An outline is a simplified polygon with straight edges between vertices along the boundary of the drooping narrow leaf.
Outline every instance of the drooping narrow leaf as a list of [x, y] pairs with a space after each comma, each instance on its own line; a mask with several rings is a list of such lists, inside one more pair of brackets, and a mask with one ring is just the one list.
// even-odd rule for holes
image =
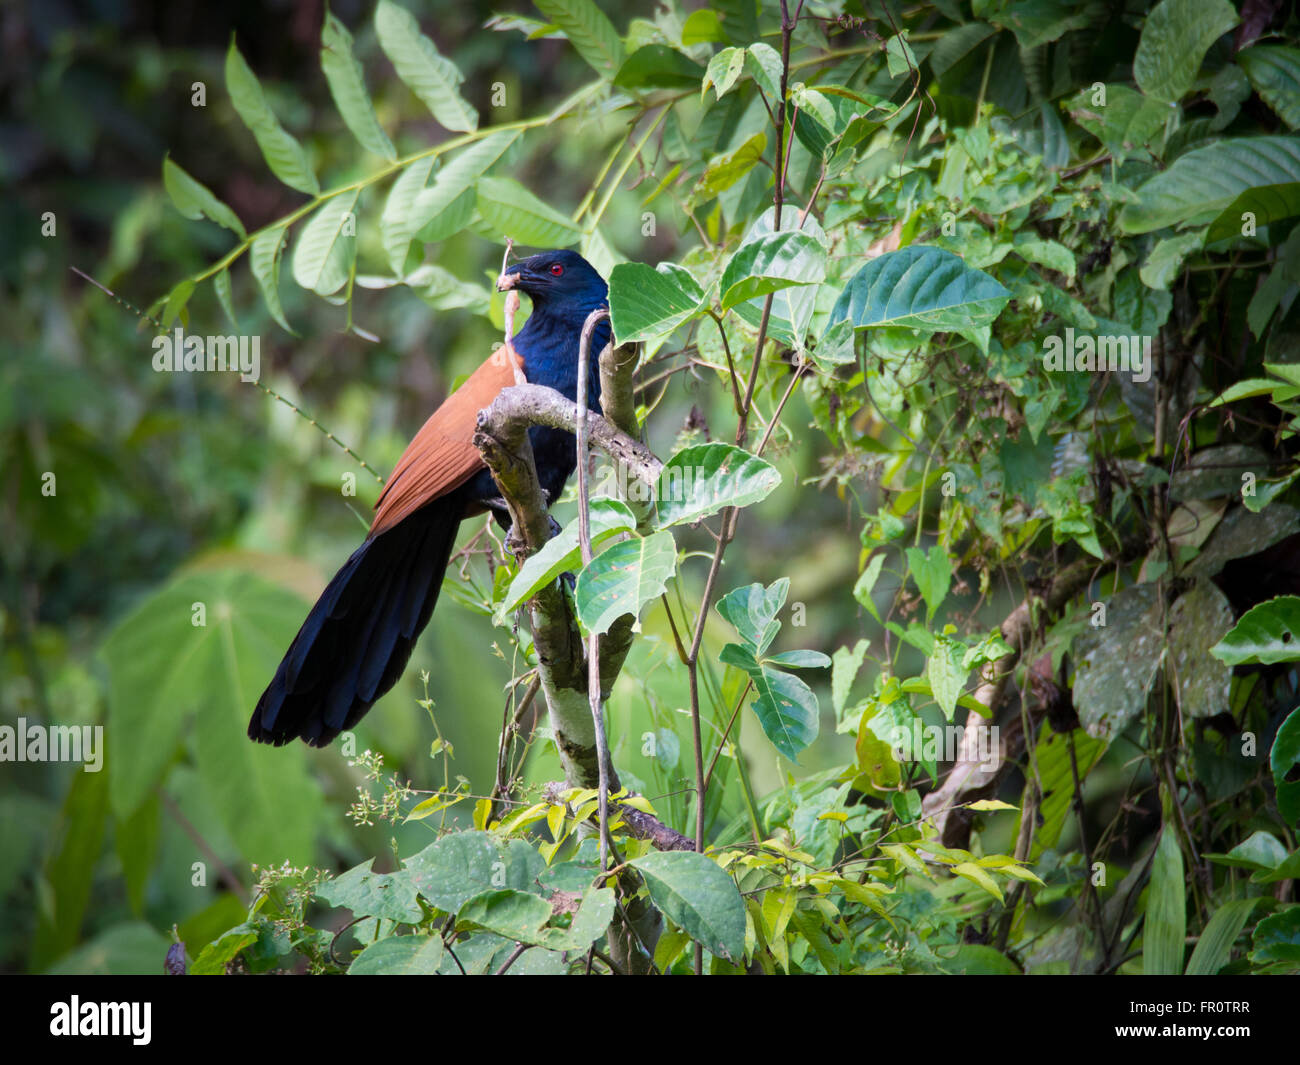
[[623, 47], [619, 34], [609, 19], [592, 0], [535, 0], [535, 5], [547, 19], [562, 31], [582, 57], [604, 78], [611, 80], [623, 61]]
[[461, 95], [459, 88], [465, 77], [452, 61], [441, 55], [432, 40], [422, 34], [414, 16], [392, 0], [380, 0], [375, 13], [375, 26], [380, 45], [392, 63], [399, 77], [426, 106], [438, 121], [447, 129], [459, 132], [472, 132], [478, 127], [478, 113]]
[[1183, 971], [1184, 942], [1186, 931], [1186, 895], [1183, 862], [1176, 835], [1171, 826], [1166, 824], [1162, 831], [1153, 862], [1150, 883], [1148, 888], [1143, 943], [1143, 962], [1145, 975], [1181, 975]]
[[260, 84], [232, 39], [227, 55], [225, 67], [226, 84], [233, 104], [242, 121], [253, 134], [268, 165], [277, 178], [290, 187], [312, 196], [319, 195], [320, 187], [301, 144], [284, 129], [267, 102]]
[[300, 233], [294, 250], [293, 263], [294, 278], [300, 286], [324, 296], [333, 294], [346, 283], [356, 250], [356, 220], [354, 210], [360, 191], [355, 189], [331, 198], [321, 205]]
[[575, 243], [582, 238], [582, 231], [566, 216], [548, 205], [511, 177], [488, 177], [480, 180], [477, 187], [478, 207], [485, 221], [502, 235], [512, 237], [516, 242], [542, 248], [565, 247]]
[[261, 233], [250, 244], [250, 268], [261, 290], [269, 311], [276, 322], [292, 335], [297, 335], [285, 318], [279, 293], [280, 254], [288, 229], [284, 225]]
[[244, 226], [232, 209], [222, 202], [207, 188], [167, 157], [164, 161], [163, 170], [164, 186], [174, 206], [184, 217], [197, 220], [204, 217], [232, 231], [242, 239], [246, 237]]
[[334, 14], [327, 11], [322, 27], [321, 46], [321, 65], [335, 103], [345, 123], [361, 145], [370, 151], [390, 161], [396, 161], [396, 154], [389, 138], [379, 123], [365, 85], [363, 70], [353, 52], [353, 39], [346, 27]]
[[381, 240], [394, 273], [398, 278], [403, 275], [410, 243], [419, 227], [415, 216], [414, 205], [417, 197], [425, 188], [434, 164], [433, 156], [415, 161], [400, 173], [390, 189], [380, 220]]

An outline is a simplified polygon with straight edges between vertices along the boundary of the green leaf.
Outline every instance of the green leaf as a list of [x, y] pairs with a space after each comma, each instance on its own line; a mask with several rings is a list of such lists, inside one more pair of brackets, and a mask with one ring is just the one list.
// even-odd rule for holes
[[853, 597], [875, 618], [879, 621], [879, 614], [872, 598], [871, 594], [877, 582], [885, 560], [884, 553], [877, 553], [870, 561], [855, 583], [853, 590]]
[[816, 696], [805, 682], [793, 675], [779, 670], [763, 667], [750, 673], [757, 696], [753, 705], [754, 711], [765, 734], [779, 752], [792, 761], [817, 738], [819, 730], [819, 706]]
[[719, 12], [709, 9], [701, 9], [693, 12], [687, 17], [682, 27], [682, 43], [686, 46], [709, 42], [724, 41], [725, 37]]
[[1259, 604], [1246, 612], [1218, 643], [1209, 649], [1209, 653], [1222, 662], [1232, 666], [1250, 663], [1269, 664], [1300, 659], [1300, 596], [1280, 596]]
[[196, 220], [204, 217], [232, 231], [242, 239], [247, 237], [242, 223], [232, 209], [222, 202], [205, 186], [192, 177], [169, 158], [165, 156], [163, 168], [164, 186], [174, 206], [184, 217]]
[[651, 899], [668, 918], [711, 953], [738, 963], [744, 954], [746, 919], [743, 901], [731, 877], [706, 855], [686, 851], [650, 852], [629, 862], [644, 877]]
[[[562, 573], [576, 571], [581, 565], [581, 551], [579, 543], [578, 520], [576, 516], [555, 536], [523, 563], [494, 614], [495, 624], [501, 624], [521, 604], [557, 579]], [[634, 513], [622, 501], [611, 499], [595, 499], [590, 504], [590, 535], [593, 549], [619, 533], [635, 531], [637, 523]]]
[[685, 448], [671, 457], [660, 473], [655, 496], [658, 503], [656, 527], [662, 529], [675, 525], [696, 522], [729, 506], [744, 507], [765, 499], [782, 481], [781, 473], [768, 462], [735, 446], [721, 443], [708, 443]]
[[1300, 182], [1293, 182], [1256, 186], [1243, 190], [1223, 212], [1212, 223], [1206, 237], [1207, 243], [1243, 236], [1248, 220], [1256, 229], [1300, 216]]
[[239, 326], [233, 303], [232, 286], [229, 269], [222, 269], [213, 277], [213, 287], [224, 313], [234, 329], [238, 332]]
[[432, 156], [415, 161], [402, 171], [391, 187], [380, 219], [381, 239], [391, 267], [396, 277], [404, 276], [411, 241], [420, 226], [415, 214], [414, 207], [417, 196], [424, 190], [434, 164]]
[[550, 207], [511, 177], [485, 177], [480, 180], [477, 187], [478, 206], [485, 222], [497, 232], [522, 244], [545, 248], [568, 247], [582, 238], [582, 231], [569, 218]]
[[767, 142], [766, 133], [760, 130], [729, 153], [715, 158], [709, 163], [690, 196], [691, 203], [704, 203], [729, 188], [751, 171], [762, 157]]
[[520, 130], [506, 130], [487, 136], [460, 150], [451, 161], [441, 167], [433, 184], [418, 191], [412, 208], [414, 225], [418, 239], [428, 242], [444, 239], [469, 222], [476, 202], [475, 184], [486, 171], [499, 160], [520, 136]]
[[1162, 831], [1153, 862], [1147, 897], [1143, 944], [1143, 965], [1145, 975], [1181, 975], [1183, 970], [1184, 945], [1186, 930], [1186, 892], [1182, 857], [1174, 830], [1167, 823]]
[[120, 622], [99, 652], [109, 671], [108, 736], [150, 736], [149, 744], [121, 744], [108, 762], [112, 808], [119, 818], [129, 816], [158, 784], [181, 742], [191, 743], [205, 792], [244, 858], [260, 862], [310, 861], [319, 811], [319, 791], [307, 772], [301, 748], [274, 749], [247, 741], [248, 716], [301, 623], [304, 606], [298, 597], [252, 574], [235, 570], [205, 570], [181, 577], [152, 595]]
[[951, 872], [970, 881], [992, 896], [1000, 901], [1004, 899], [1002, 891], [989, 873], [984, 869], [972, 862], [960, 862], [952, 866]]
[[325, 201], [316, 211], [298, 236], [293, 256], [293, 272], [295, 280], [301, 287], [323, 296], [331, 295], [346, 284], [356, 255], [356, 219], [355, 210], [360, 190], [354, 189]]
[[789, 578], [780, 578], [767, 587], [757, 583], [735, 589], [720, 599], [716, 605], [717, 612], [732, 625], [757, 657], [764, 654], [780, 628], [780, 622], [775, 618], [788, 596]]
[[268, 165], [277, 178], [290, 187], [312, 196], [319, 195], [320, 187], [302, 146], [282, 127], [266, 100], [258, 80], [242, 56], [232, 38], [225, 62], [226, 83], [233, 104], [243, 123], [253, 134]]
[[420, 894], [435, 907], [449, 913], [456, 913], [470, 899], [485, 892], [503, 888], [538, 891], [537, 878], [546, 866], [540, 854], [523, 840], [512, 840], [508, 846], [486, 831], [464, 831], [444, 836], [404, 862], [404, 870], [409, 872]]
[[1237, 24], [1238, 16], [1229, 0], [1162, 0], [1146, 17], [1134, 61], [1134, 79], [1145, 95], [1164, 102], [1176, 102], [1189, 91], [1206, 54], [1213, 43]]
[[535, 5], [549, 21], [562, 30], [578, 52], [604, 79], [612, 78], [623, 61], [623, 46], [619, 34], [608, 18], [592, 0], [535, 0]]
[[1273, 962], [1300, 963], [1300, 906], [1293, 905], [1267, 917], [1256, 926], [1253, 936], [1253, 949], [1250, 956], [1253, 964], [1262, 965]]
[[846, 646], [838, 648], [832, 656], [832, 705], [837, 717], [842, 715], [849, 693], [864, 660], [870, 641], [864, 638], [858, 640], [852, 649]]
[[619, 344], [649, 341], [668, 335], [701, 312], [705, 303], [705, 293], [689, 272], [673, 264], [661, 264], [656, 270], [643, 263], [620, 263], [611, 270], [609, 282], [609, 298], [613, 331]]
[[404, 871], [385, 874], [372, 872], [373, 858], [320, 885], [315, 891], [315, 896], [331, 906], [347, 908], [357, 917], [372, 916], [412, 925], [421, 919], [423, 912], [417, 900], [417, 889], [409, 873]]
[[450, 131], [471, 132], [478, 128], [478, 113], [461, 95], [459, 88], [465, 77], [454, 63], [440, 54], [432, 40], [420, 33], [416, 18], [407, 10], [391, 0], [380, 0], [375, 12], [375, 28], [380, 45], [400, 78], [425, 105], [441, 125]]
[[942, 635], [935, 637], [934, 648], [928, 659], [926, 675], [935, 698], [948, 720], [952, 722], [959, 697], [962, 693], [968, 670], [961, 665], [961, 658], [964, 648], [958, 643]]
[[1249, 48], [1237, 54], [1236, 60], [1245, 72], [1251, 83], [1260, 96], [1291, 130], [1300, 127], [1300, 49], [1288, 46], [1262, 45]]
[[810, 650], [792, 650], [766, 657], [765, 662], [790, 668], [825, 668], [831, 665], [832, 661], [830, 657], [821, 652]]
[[[768, 334], [801, 352], [815, 308], [820, 287], [817, 283], [791, 285], [774, 292], [768, 319]], [[800, 211], [788, 208], [782, 212], [780, 232], [799, 232], [813, 237], [819, 243], [816, 249], [809, 248], [788, 267], [793, 273], [812, 275], [824, 271], [828, 238], [817, 220], [810, 213], [799, 226]], [[820, 362], [831, 362], [837, 358], [845, 362], [854, 361], [852, 329], [845, 324], [843, 337], [836, 333], [829, 343], [822, 343], [814, 357]], [[775, 226], [775, 207], [769, 207], [750, 228], [743, 239], [746, 244], [778, 231]], [[746, 303], [736, 304], [735, 311], [757, 329], [762, 319], [765, 298], [761, 296]], [[830, 350], [835, 341], [839, 342], [839, 351]]]
[[766, 97], [768, 103], [774, 110], [781, 99], [780, 85], [783, 67], [780, 55], [773, 46], [763, 43], [750, 45], [746, 52], [745, 70], [756, 82]]
[[390, 161], [395, 161], [397, 157], [391, 142], [379, 123], [365, 85], [363, 71], [353, 52], [353, 39], [346, 27], [333, 13], [327, 11], [322, 27], [321, 42], [321, 66], [336, 106], [349, 130], [364, 148]]
[[693, 89], [700, 81], [706, 69], [679, 51], [662, 44], [650, 44], [640, 48], [623, 62], [614, 80], [615, 87], [632, 90], [641, 90], [657, 88], [678, 89]]
[[614, 545], [592, 560], [578, 576], [574, 594], [578, 617], [589, 633], [602, 634], [621, 616], [631, 614], [638, 617], [645, 604], [664, 593], [667, 582], [676, 572], [676, 547], [671, 532], [662, 531], [645, 538], [636, 537]]
[[946, 596], [951, 582], [952, 572], [951, 561], [942, 545], [935, 543], [927, 553], [915, 547], [908, 548], [906, 554], [909, 570], [927, 606], [927, 617], [931, 619]]
[[746, 50], [735, 47], [727, 47], [715, 54], [710, 61], [701, 85], [701, 100], [711, 85], [715, 90], [716, 98], [721, 99], [735, 84], [743, 72], [746, 64]]
[[510, 889], [499, 889], [482, 893], [467, 901], [457, 913], [457, 925], [470, 925], [494, 932], [508, 939], [529, 943], [539, 943], [542, 928], [551, 916], [551, 905], [536, 894]]
[[1286, 780], [1300, 762], [1300, 707], [1290, 713], [1277, 732], [1270, 754], [1270, 765], [1277, 795], [1278, 810], [1289, 827], [1294, 827], [1300, 820], [1300, 780], [1290, 781]]
[[252, 240], [250, 247], [250, 268], [260, 288], [269, 311], [275, 321], [292, 335], [297, 335], [289, 325], [284, 315], [279, 292], [280, 253], [288, 230], [287, 225], [265, 230]]
[[1119, 217], [1120, 228], [1129, 233], [1143, 233], [1178, 224], [1197, 224], [1214, 220], [1244, 191], [1255, 187], [1300, 182], [1300, 137], [1262, 136], [1218, 141], [1180, 156], [1167, 170], [1154, 176], [1136, 189], [1136, 199], [1125, 206]]
[[1227, 855], [1206, 854], [1217, 864], [1254, 871], [1273, 871], [1287, 859], [1287, 851], [1278, 839], [1270, 833], [1262, 830], [1257, 830], [1241, 843], [1232, 848]]
[[1213, 976], [1229, 961], [1232, 948], [1259, 901], [1256, 897], [1228, 901], [1219, 907], [1207, 923], [1187, 964], [1186, 975], [1199, 976]]
[[436, 974], [442, 962], [444, 949], [443, 942], [440, 936], [389, 936], [374, 943], [364, 949], [351, 964], [348, 970], [348, 975], [429, 975]]
[[990, 275], [966, 265], [957, 255], [934, 247], [912, 246], [884, 254], [865, 265], [854, 275], [831, 310], [830, 324], [848, 318], [857, 330], [875, 326], [904, 326], [932, 332], [971, 329], [991, 324], [1011, 297], [1011, 293]]
[[722, 309], [726, 310], [737, 304], [790, 286], [818, 284], [825, 278], [825, 249], [812, 234], [791, 230], [765, 234], [743, 244], [729, 260], [724, 270], [720, 286]]

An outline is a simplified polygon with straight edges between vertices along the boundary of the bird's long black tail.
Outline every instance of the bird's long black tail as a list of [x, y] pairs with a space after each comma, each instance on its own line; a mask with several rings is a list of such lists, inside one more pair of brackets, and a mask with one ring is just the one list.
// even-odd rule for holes
[[434, 502], [360, 546], [334, 577], [308, 615], [252, 715], [248, 731], [251, 739], [280, 746], [300, 737], [312, 746], [327, 746], [342, 730], [351, 729], [401, 675], [436, 603], [462, 514], [462, 502], [455, 496]]

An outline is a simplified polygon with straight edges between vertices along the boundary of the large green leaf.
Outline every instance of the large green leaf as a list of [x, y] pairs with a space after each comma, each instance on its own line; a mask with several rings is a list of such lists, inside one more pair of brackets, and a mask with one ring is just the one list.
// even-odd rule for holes
[[688, 447], [673, 455], [662, 469], [656, 490], [658, 506], [656, 525], [661, 529], [674, 525], [698, 521], [729, 506], [744, 507], [766, 498], [782, 481], [781, 473], [768, 462], [735, 446], [716, 442]]
[[681, 52], [662, 44], [649, 44], [638, 49], [623, 62], [614, 80], [615, 86], [622, 89], [641, 90], [656, 88], [692, 89], [699, 84], [706, 69]]
[[699, 204], [709, 200], [728, 189], [752, 170], [762, 157], [767, 143], [766, 132], [759, 131], [728, 153], [711, 160], [689, 198], [692, 204]]
[[286, 185], [312, 196], [319, 195], [320, 186], [300, 143], [283, 128], [266, 101], [260, 84], [232, 39], [225, 62], [225, 78], [232, 102], [241, 119], [253, 134], [272, 172]]
[[1238, 23], [1236, 11], [1228, 0], [1161, 0], [1146, 18], [1134, 60], [1134, 79], [1145, 95], [1164, 102], [1175, 102], [1189, 91], [1206, 54], [1213, 43]]
[[222, 202], [205, 186], [191, 176], [168, 157], [164, 159], [163, 174], [164, 186], [175, 207], [184, 217], [196, 220], [205, 217], [237, 234], [242, 239], [247, 236], [242, 223], [232, 209]]
[[671, 532], [661, 531], [647, 537], [635, 537], [614, 545], [596, 557], [579, 573], [574, 594], [579, 619], [591, 634], [603, 634], [621, 615], [630, 614], [638, 617], [646, 603], [664, 593], [668, 581], [676, 571], [676, 547]]
[[1177, 224], [1193, 224], [1215, 220], [1241, 193], [1250, 188], [1300, 181], [1300, 137], [1262, 136], [1219, 141], [1181, 155], [1169, 169], [1154, 176], [1136, 190], [1136, 200], [1126, 205], [1119, 217], [1120, 227], [1129, 233], [1143, 233]]
[[380, 0], [375, 12], [375, 27], [379, 42], [400, 78], [425, 105], [439, 122], [450, 131], [473, 132], [478, 126], [478, 113], [461, 95], [459, 88], [465, 77], [453, 62], [440, 54], [432, 40], [421, 33], [415, 17], [407, 10], [391, 0]]
[[847, 318], [857, 330], [875, 326], [904, 326], [928, 331], [973, 329], [991, 324], [1011, 297], [1011, 293], [990, 275], [966, 265], [960, 257], [936, 247], [912, 246], [882, 255], [866, 264], [853, 276], [833, 307], [829, 324]]
[[735, 589], [720, 599], [716, 606], [718, 613], [732, 625], [756, 656], [763, 656], [782, 625], [776, 618], [788, 595], [789, 578], [781, 578], [766, 587], [757, 583]]
[[442, 962], [444, 950], [443, 941], [439, 936], [391, 936], [381, 939], [367, 947], [354, 959], [348, 970], [349, 975], [429, 975], [437, 973]]
[[732, 878], [707, 856], [688, 851], [650, 852], [629, 862], [644, 877], [651, 899], [666, 916], [711, 953], [739, 962], [744, 954], [746, 921], [743, 901]]
[[417, 900], [417, 888], [409, 871], [403, 870], [396, 873], [373, 873], [373, 858], [319, 886], [315, 891], [315, 896], [331, 906], [347, 908], [357, 917], [372, 916], [413, 925], [421, 919], [423, 912]]
[[1182, 857], [1174, 830], [1167, 823], [1162, 831], [1153, 862], [1147, 897], [1143, 944], [1143, 966], [1146, 975], [1181, 975], [1183, 971], [1184, 944], [1186, 931], [1186, 890]]
[[1280, 596], [1259, 604], [1247, 611], [1216, 645], [1209, 648], [1209, 653], [1219, 660], [1232, 666], [1249, 663], [1274, 664], [1279, 662], [1300, 660], [1300, 596]]
[[[522, 603], [567, 571], [576, 571], [581, 565], [578, 520], [576, 516], [563, 529], [523, 563], [495, 612], [495, 622], [499, 624]], [[593, 549], [619, 533], [635, 531], [637, 524], [636, 517], [627, 505], [616, 499], [595, 499], [590, 504], [590, 536]]]
[[307, 773], [303, 750], [297, 746], [276, 750], [247, 740], [247, 719], [302, 620], [304, 603], [281, 587], [239, 570], [205, 570], [179, 578], [145, 600], [114, 629], [99, 652], [109, 672], [108, 769], [112, 807], [118, 818], [128, 817], [157, 785], [183, 739], [190, 741], [206, 795], [245, 858], [261, 862], [310, 861], [320, 805], [317, 786]]
[[[732, 643], [724, 646], [719, 656], [720, 661], [744, 671], [753, 682], [756, 697], [753, 708], [764, 733], [781, 754], [793, 761], [816, 739], [819, 729], [819, 705], [816, 695], [806, 683], [792, 674], [773, 668], [757, 659], [751, 647]], [[793, 664], [817, 667], [826, 665], [825, 656], [807, 660], [797, 660]], [[776, 662], [781, 656], [767, 661]]]
[[618, 33], [609, 19], [592, 0], [535, 0], [535, 5], [547, 19], [562, 31], [582, 57], [604, 78], [611, 80], [623, 61], [623, 45]]
[[1291, 46], [1261, 45], [1244, 50], [1237, 55], [1237, 62], [1244, 70], [1252, 85], [1263, 99], [1292, 131], [1300, 126], [1300, 49]]
[[732, 256], [724, 269], [720, 285], [721, 305], [724, 310], [744, 301], [755, 299], [788, 287], [817, 284], [825, 277], [825, 250], [817, 239], [809, 233], [789, 230], [760, 235], [745, 242]]
[[395, 161], [396, 155], [392, 143], [379, 123], [365, 85], [362, 67], [353, 54], [353, 39], [346, 27], [333, 13], [327, 11], [322, 27], [321, 42], [321, 66], [336, 106], [345, 123], [361, 145], [370, 151], [390, 161]]
[[346, 284], [356, 257], [356, 219], [355, 210], [360, 190], [353, 189], [326, 200], [316, 211], [298, 236], [293, 256], [293, 272], [295, 280], [300, 286], [323, 296], [331, 295]]
[[1253, 949], [1250, 956], [1254, 964], [1261, 965], [1276, 962], [1295, 964], [1300, 963], [1300, 906], [1293, 905], [1262, 920], [1257, 926], [1253, 935]]
[[1211, 242], [1243, 236], [1248, 214], [1252, 223], [1257, 228], [1300, 216], [1300, 182], [1294, 181], [1270, 185], [1254, 186], [1241, 192], [1211, 224], [1206, 240]]
[[613, 268], [608, 281], [612, 328], [619, 344], [648, 341], [671, 334], [677, 328], [702, 312], [705, 305], [705, 293], [689, 272], [682, 267], [666, 263], [654, 269], [644, 263], [620, 263]]
[[582, 231], [567, 217], [546, 204], [513, 178], [501, 177], [486, 177], [479, 181], [477, 187], [478, 206], [485, 222], [503, 237], [507, 236], [519, 243], [542, 248], [568, 247], [582, 238]]
[[485, 831], [465, 831], [444, 836], [404, 862], [404, 870], [409, 872], [421, 895], [437, 908], [454, 914], [470, 899], [486, 891], [506, 888], [538, 892], [537, 878], [545, 868], [545, 862], [537, 851], [522, 840], [503, 841]]
[[[768, 321], [768, 335], [801, 351], [815, 309], [820, 286], [816, 283], [792, 285], [773, 292]], [[820, 224], [810, 213], [799, 226], [800, 211], [788, 207], [782, 211], [780, 232], [797, 230], [815, 238], [819, 246], [815, 249], [809, 248], [797, 262], [790, 264], [790, 269], [801, 274], [824, 270], [825, 255], [828, 239]], [[751, 227], [745, 237], [746, 244], [777, 231], [775, 227], [775, 207], [769, 207]], [[760, 324], [766, 297], [759, 297], [735, 307], [735, 312], [755, 327]], [[819, 349], [817, 358], [825, 362], [830, 353]], [[847, 361], [853, 361], [851, 338], [848, 344], [849, 354]]]

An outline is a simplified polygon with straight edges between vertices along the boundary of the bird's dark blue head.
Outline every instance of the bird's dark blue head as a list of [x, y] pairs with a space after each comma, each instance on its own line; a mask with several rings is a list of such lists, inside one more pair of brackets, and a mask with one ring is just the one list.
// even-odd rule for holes
[[498, 280], [498, 290], [515, 289], [528, 295], [532, 301], [535, 313], [540, 311], [546, 316], [570, 319], [577, 318], [580, 324], [592, 311], [606, 303], [608, 292], [606, 282], [581, 255], [569, 250], [555, 250], [534, 255], [509, 265]]

